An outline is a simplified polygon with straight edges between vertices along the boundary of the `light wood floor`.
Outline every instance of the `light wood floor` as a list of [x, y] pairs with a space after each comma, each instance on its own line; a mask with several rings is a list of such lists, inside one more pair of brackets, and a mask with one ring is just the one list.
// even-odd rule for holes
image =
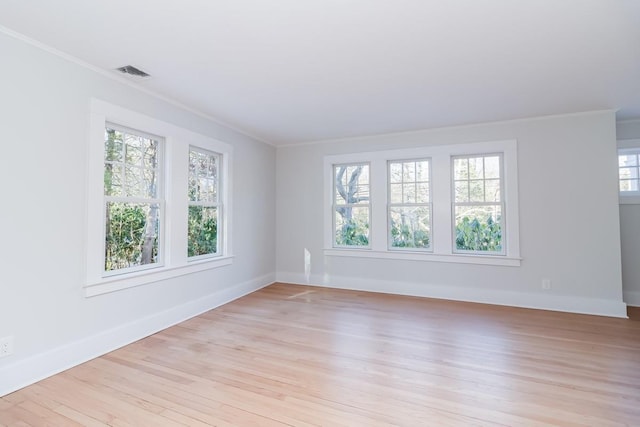
[[277, 284], [0, 399], [0, 425], [167, 426], [262, 426], [281, 425], [304, 426], [418, 426], [531, 425], [578, 426], [640, 425], [640, 321], [608, 318], [358, 292]]

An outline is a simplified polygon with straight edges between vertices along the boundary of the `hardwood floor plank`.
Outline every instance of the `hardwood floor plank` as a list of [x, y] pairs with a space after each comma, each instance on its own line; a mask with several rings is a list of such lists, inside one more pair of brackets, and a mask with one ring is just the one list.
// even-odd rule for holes
[[0, 425], [20, 425], [289, 426], [490, 426], [607, 426], [640, 425], [640, 322], [634, 319], [636, 310], [630, 309], [630, 320], [283, 284], [276, 284], [0, 399]]

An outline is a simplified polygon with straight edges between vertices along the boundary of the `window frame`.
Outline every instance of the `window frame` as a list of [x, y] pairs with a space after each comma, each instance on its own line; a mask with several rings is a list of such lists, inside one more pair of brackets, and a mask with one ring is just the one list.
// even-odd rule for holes
[[[233, 149], [229, 144], [147, 115], [118, 106], [92, 97], [89, 107], [90, 111], [86, 171], [86, 201], [85, 230], [86, 234], [83, 290], [86, 297], [91, 297], [189, 274], [232, 264], [233, 258], [231, 235], [232, 226], [231, 185]], [[163, 165], [165, 169], [164, 180], [165, 204], [164, 241], [162, 266], [112, 275], [104, 275], [104, 152], [105, 146], [104, 139], [106, 122], [152, 135], [163, 137], [165, 141]], [[225, 225], [222, 231], [221, 256], [189, 261], [187, 255], [187, 205], [188, 153], [191, 145], [221, 154], [221, 193], [224, 199], [223, 221]]]
[[[160, 136], [151, 134], [107, 121], [105, 124], [105, 130], [109, 128], [126, 134], [133, 135], [154, 140], [158, 142], [159, 147], [157, 165], [158, 173], [156, 194], [156, 198], [146, 198], [131, 196], [109, 196], [103, 193], [103, 252], [105, 259], [103, 273], [103, 277], [107, 277], [164, 267], [164, 252], [163, 248], [165, 239], [165, 228], [164, 226], [166, 213], [165, 209], [166, 201], [164, 186], [165, 165], [164, 163], [165, 139]], [[106, 206], [110, 201], [125, 203], [139, 203], [158, 204], [159, 208], [160, 224], [158, 232], [158, 255], [157, 262], [108, 271], [106, 268], [106, 254]], [[106, 158], [103, 162], [103, 172], [106, 162]], [[122, 165], [126, 168], [126, 162]]]
[[[412, 148], [329, 155], [324, 156], [324, 255], [332, 257], [350, 257], [380, 259], [387, 259], [506, 266], [517, 266], [521, 265], [519, 235], [517, 143], [516, 139], [481, 142], [424, 145], [420, 147]], [[503, 191], [505, 203], [505, 237], [505, 255], [490, 255], [483, 253], [454, 253], [452, 242], [452, 229], [451, 156], [485, 154], [488, 153], [503, 153]], [[432, 247], [432, 252], [416, 251], [390, 250], [388, 246], [388, 211], [387, 207], [388, 193], [387, 161], [397, 159], [421, 159], [422, 157], [431, 159]], [[334, 248], [332, 244], [332, 206], [333, 164], [369, 162], [371, 166], [370, 173], [371, 217], [370, 248]]]
[[619, 156], [623, 154], [632, 153], [638, 156], [639, 165], [637, 167], [639, 175], [640, 173], [640, 139], [633, 139], [631, 140], [618, 140], [617, 145], [618, 146], [616, 159], [618, 159], [617, 168], [618, 179], [617, 180], [619, 199], [619, 204], [640, 204], [640, 174], [638, 178], [639, 186], [639, 191], [620, 191], [620, 182], [621, 180], [620, 175]]
[[[369, 249], [371, 245], [370, 233], [372, 225], [371, 210], [371, 165], [367, 162], [357, 162], [353, 163], [340, 163], [332, 165], [333, 186], [332, 191], [333, 192], [332, 197], [332, 247], [335, 248], [351, 250], [352, 249]], [[369, 228], [368, 243], [367, 245], [338, 245], [336, 241], [336, 212], [338, 206], [363, 208], [366, 207], [368, 211], [368, 224]], [[369, 190], [369, 199], [366, 204], [346, 203], [343, 205], [339, 205], [336, 203], [337, 195], [336, 168], [342, 166], [348, 167], [351, 166], [367, 166], [368, 168], [369, 184], [368, 182]]]
[[215, 207], [217, 211], [216, 236], [216, 252], [191, 256], [187, 254], [188, 262], [194, 262], [205, 259], [223, 256], [221, 249], [224, 245], [223, 239], [225, 226], [224, 221], [224, 207], [222, 202], [224, 199], [224, 194], [222, 194], [221, 177], [223, 176], [222, 163], [222, 155], [213, 151], [190, 145], [189, 150], [189, 155], [194, 151], [203, 154], [210, 155], [216, 158], [217, 175], [216, 178], [216, 202], [196, 201], [188, 200], [187, 209], [192, 206]]
[[[428, 158], [391, 159], [387, 161], [387, 247], [389, 251], [402, 251], [407, 252], [411, 251], [420, 252], [433, 252], [433, 213], [432, 190], [431, 186], [432, 180], [432, 159]], [[429, 246], [424, 248], [406, 247], [396, 247], [392, 246], [392, 227], [391, 210], [395, 207], [419, 207], [426, 206], [429, 211]], [[428, 163], [428, 182], [427, 180], [429, 195], [428, 202], [400, 203], [393, 203], [391, 199], [392, 195], [391, 187], [393, 183], [391, 181], [391, 163], [400, 163], [404, 165], [404, 163], [412, 162], [416, 163], [425, 161]], [[416, 185], [421, 181], [416, 180], [412, 182]], [[402, 185], [404, 186], [405, 182], [403, 177]], [[417, 188], [416, 193], [417, 196]]]
[[[467, 254], [474, 254], [490, 256], [504, 256], [507, 252], [507, 248], [508, 236], [504, 236], [509, 232], [506, 228], [506, 211], [504, 189], [504, 165], [503, 153], [497, 152], [495, 153], [479, 153], [464, 155], [455, 155], [451, 156], [451, 189], [452, 241], [452, 250], [454, 253]], [[456, 242], [456, 206], [500, 206], [501, 212], [500, 224], [502, 235], [500, 251], [485, 251], [458, 249]], [[483, 158], [483, 194], [486, 187], [486, 178], [484, 172], [485, 168], [484, 166], [486, 157], [497, 157], [499, 158], [499, 180], [500, 202], [470, 202], [456, 202], [456, 192], [455, 183], [460, 180], [455, 180], [455, 160], [460, 159]], [[468, 177], [466, 181], [472, 181]]]

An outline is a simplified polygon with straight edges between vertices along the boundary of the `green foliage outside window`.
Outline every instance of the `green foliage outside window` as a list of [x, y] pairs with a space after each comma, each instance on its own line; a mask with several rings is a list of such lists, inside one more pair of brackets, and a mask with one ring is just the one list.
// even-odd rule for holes
[[502, 252], [502, 232], [499, 216], [495, 221], [491, 215], [484, 221], [478, 217], [463, 216], [462, 219], [456, 222], [456, 249], [463, 250], [489, 252]]
[[215, 254], [217, 251], [217, 209], [200, 206], [189, 206], [188, 231], [188, 257], [209, 254]]
[[[132, 133], [107, 127], [105, 132], [104, 194], [106, 199], [105, 212], [105, 271], [111, 271], [158, 262], [158, 246], [160, 211], [159, 204], [150, 201], [157, 196], [157, 162], [159, 145], [158, 141]], [[139, 199], [146, 199], [150, 202], [143, 202]]]
[[391, 246], [399, 248], [428, 248], [430, 242], [428, 232], [421, 230], [415, 230], [410, 225], [392, 221], [391, 232]]
[[140, 204], [120, 203], [108, 203], [107, 210], [105, 249], [105, 271], [110, 271], [157, 262], [158, 254], [158, 233], [152, 226], [148, 228], [148, 218], [154, 218], [152, 224], [158, 225], [155, 219], [158, 207]]
[[429, 206], [416, 206], [407, 205], [403, 206], [391, 206], [388, 213], [390, 222], [390, 235], [391, 239], [390, 243], [392, 248], [419, 249], [428, 249], [430, 246], [430, 210]]
[[369, 225], [367, 220], [355, 217], [351, 217], [351, 213], [340, 213], [341, 209], [345, 210], [350, 208], [339, 208], [338, 211], [345, 220], [339, 220], [336, 226], [336, 244], [340, 246], [367, 246], [369, 243]]

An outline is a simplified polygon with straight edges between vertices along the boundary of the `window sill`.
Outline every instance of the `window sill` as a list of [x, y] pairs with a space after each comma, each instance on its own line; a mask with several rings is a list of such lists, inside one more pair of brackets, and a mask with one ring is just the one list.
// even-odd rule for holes
[[120, 276], [112, 276], [93, 283], [85, 285], [84, 290], [87, 298], [155, 282], [193, 273], [221, 267], [232, 264], [233, 259], [232, 255], [191, 261], [188, 264], [174, 267], [166, 267], [127, 274]]
[[521, 258], [517, 257], [508, 257], [500, 255], [484, 255], [448, 254], [389, 251], [378, 251], [355, 249], [339, 249], [333, 248], [324, 250], [324, 256], [331, 256], [381, 259], [391, 259], [415, 261], [438, 262], [484, 265], [507, 266], [517, 267], [521, 265]]

